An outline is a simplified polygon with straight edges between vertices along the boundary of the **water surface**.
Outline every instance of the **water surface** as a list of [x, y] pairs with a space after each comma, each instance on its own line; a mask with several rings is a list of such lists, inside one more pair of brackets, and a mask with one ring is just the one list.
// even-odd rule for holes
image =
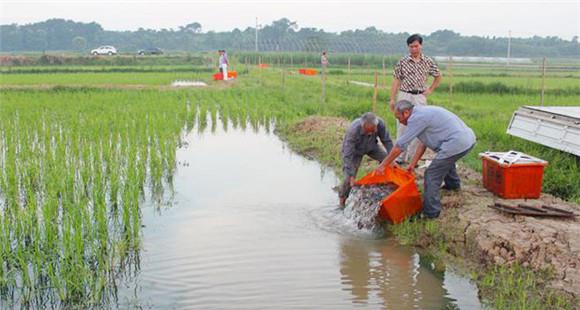
[[359, 229], [337, 207], [337, 197], [332, 188], [340, 182], [333, 172], [289, 150], [278, 137], [262, 128], [256, 130], [224, 129], [217, 125], [214, 132], [194, 130], [186, 136], [187, 145], [177, 150], [178, 167], [174, 179], [174, 193], [170, 206], [159, 208], [148, 206], [143, 207], [143, 247], [137, 272], [123, 281], [119, 291], [118, 308], [137, 307], [160, 309], [274, 309], [278, 308], [349, 309], [353, 307], [399, 309], [479, 308], [476, 289], [469, 281], [451, 271], [434, 272], [430, 262], [424, 259], [412, 248], [399, 246], [392, 238]]

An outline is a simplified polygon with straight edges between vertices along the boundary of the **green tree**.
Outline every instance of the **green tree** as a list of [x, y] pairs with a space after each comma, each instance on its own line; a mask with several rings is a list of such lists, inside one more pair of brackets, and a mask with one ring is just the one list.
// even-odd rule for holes
[[73, 38], [72, 43], [76, 50], [80, 52], [86, 51], [85, 50], [87, 46], [87, 41], [84, 37], [80, 36], [77, 36]]

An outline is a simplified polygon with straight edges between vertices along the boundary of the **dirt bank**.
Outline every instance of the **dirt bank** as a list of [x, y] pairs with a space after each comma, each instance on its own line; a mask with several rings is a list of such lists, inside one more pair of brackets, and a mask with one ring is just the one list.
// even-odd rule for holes
[[[486, 207], [495, 202], [517, 205], [525, 200], [506, 200], [498, 198], [483, 188], [480, 174], [461, 165], [459, 171], [463, 184], [462, 190], [458, 192], [441, 191], [444, 210], [438, 220], [443, 228], [443, 235], [451, 253], [458, 257], [464, 257], [470, 262], [481, 266], [508, 265], [516, 263], [550, 276], [544, 279], [548, 288], [552, 288], [577, 300], [580, 294], [580, 216], [573, 219], [559, 219], [539, 218], [517, 215], [507, 215]], [[291, 147], [334, 168], [340, 173], [340, 147], [344, 133], [350, 123], [346, 119], [327, 117], [310, 117], [280, 130], [282, 136], [288, 138]], [[542, 194], [541, 198], [536, 200], [526, 200], [526, 204], [539, 206], [543, 204], [553, 205], [580, 214], [580, 206], [557, 198], [547, 194]], [[422, 177], [425, 167], [416, 170], [418, 183], [422, 189]], [[367, 160], [363, 165], [363, 171], [375, 168], [377, 164]]]

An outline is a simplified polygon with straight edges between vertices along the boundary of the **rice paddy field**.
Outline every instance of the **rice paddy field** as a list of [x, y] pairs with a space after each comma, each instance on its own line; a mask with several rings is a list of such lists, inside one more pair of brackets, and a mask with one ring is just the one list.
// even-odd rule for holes
[[[0, 76], [0, 305], [71, 305], [85, 307], [97, 307], [115, 298], [117, 279], [138, 269], [141, 246], [141, 207], [146, 201], [161, 209], [170, 204], [173, 178], [176, 167], [176, 150], [183, 142], [183, 136], [193, 130], [214, 130], [217, 124], [250, 130], [265, 127], [271, 130], [310, 115], [337, 116], [352, 119], [373, 108], [386, 121], [391, 132], [395, 132], [395, 121], [387, 107], [392, 72], [389, 68], [353, 65], [350, 69], [343, 65], [330, 66], [323, 98], [321, 77], [297, 75], [298, 65], [279, 65], [273, 61], [271, 68], [260, 69], [254, 65], [246, 65], [247, 59], [234, 59], [233, 69], [238, 71], [238, 79], [226, 83], [212, 80], [213, 69], [205, 65], [154, 65], [93, 66], [79, 65], [2, 67]], [[428, 99], [430, 104], [442, 106], [459, 115], [476, 133], [479, 143], [463, 163], [480, 171], [479, 152], [517, 150], [550, 161], [544, 176], [543, 191], [580, 204], [579, 161], [572, 155], [507, 135], [506, 129], [513, 112], [521, 105], [540, 105], [541, 72], [455, 67], [452, 72], [443, 67], [443, 85]], [[545, 79], [545, 106], [580, 106], [580, 70], [570, 70], [565, 72], [549, 72]], [[169, 85], [175, 80], [205, 81], [209, 86], [202, 88], [173, 88]], [[373, 88], [357, 85], [350, 81], [374, 83], [377, 71], [379, 90], [375, 106]]]

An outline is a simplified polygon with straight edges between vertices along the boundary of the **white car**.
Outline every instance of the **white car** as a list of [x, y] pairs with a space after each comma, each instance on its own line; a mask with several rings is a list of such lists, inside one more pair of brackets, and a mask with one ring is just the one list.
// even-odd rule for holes
[[117, 51], [115, 47], [111, 46], [101, 46], [96, 49], [91, 50], [91, 55], [116, 55], [117, 53]]

